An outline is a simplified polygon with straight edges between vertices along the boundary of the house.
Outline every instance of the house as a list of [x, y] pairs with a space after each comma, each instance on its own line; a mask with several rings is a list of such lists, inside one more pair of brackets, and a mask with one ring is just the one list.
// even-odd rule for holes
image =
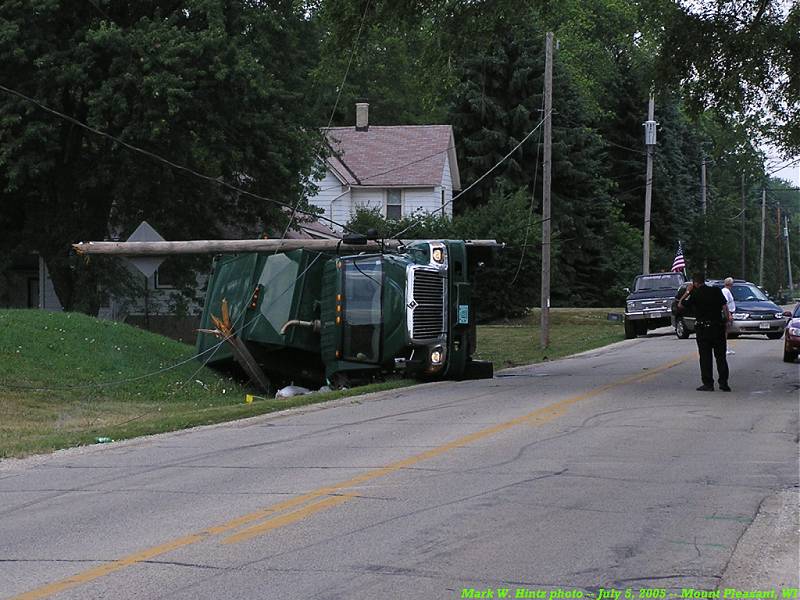
[[454, 191], [461, 189], [452, 125], [392, 126], [370, 126], [369, 121], [369, 104], [359, 102], [356, 106], [356, 127], [336, 127], [323, 130], [331, 153], [325, 161], [324, 177], [316, 182], [318, 189], [315, 195], [309, 197], [310, 204], [324, 211], [324, 218], [333, 221], [337, 230], [351, 219], [359, 208], [376, 209], [386, 218], [397, 219], [423, 213], [437, 213], [452, 216]]

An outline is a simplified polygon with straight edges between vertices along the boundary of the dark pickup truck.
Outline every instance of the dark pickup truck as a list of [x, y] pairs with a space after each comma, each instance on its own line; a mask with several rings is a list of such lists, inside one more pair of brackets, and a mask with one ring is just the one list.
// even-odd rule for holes
[[626, 306], [624, 316], [624, 329], [626, 339], [632, 339], [639, 335], [644, 335], [649, 330], [672, 325], [672, 303], [677, 291], [686, 280], [683, 274], [678, 272], [656, 273], [637, 276], [634, 281], [632, 290], [628, 290], [629, 294], [626, 300]]

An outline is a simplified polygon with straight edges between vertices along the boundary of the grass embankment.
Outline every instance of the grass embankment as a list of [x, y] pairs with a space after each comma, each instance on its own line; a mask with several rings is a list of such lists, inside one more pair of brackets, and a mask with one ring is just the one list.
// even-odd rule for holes
[[618, 309], [551, 308], [550, 313], [550, 346], [543, 350], [540, 346], [541, 330], [540, 326], [541, 314], [540, 310], [535, 310], [527, 317], [504, 324], [494, 324], [478, 326], [477, 358], [493, 361], [495, 370], [499, 369], [551, 360], [603, 346], [624, 339], [623, 325], [621, 321], [609, 321], [606, 316], [610, 312], [621, 312]]
[[[145, 376], [193, 357], [193, 347], [119, 323], [96, 320], [77, 313], [53, 313], [35, 310], [0, 310], [0, 458], [25, 455], [96, 442], [97, 438], [121, 439], [232, 420], [301, 405], [409, 385], [409, 381], [391, 381], [338, 392], [320, 393], [279, 401], [266, 399], [244, 404], [247, 389], [192, 360], [154, 376]], [[551, 309], [551, 346], [544, 352], [539, 347], [539, 312], [515, 322], [478, 326], [478, 358], [494, 361], [496, 369], [548, 360], [608, 344], [623, 338], [622, 323], [606, 321], [606, 309]]]
[[2, 310], [0, 314], [0, 458], [25, 455], [96, 442], [97, 438], [121, 439], [232, 420], [349, 395], [394, 388], [407, 384], [400, 380], [346, 391], [300, 396], [286, 400], [259, 400], [245, 405], [246, 388], [193, 360], [154, 376], [142, 376], [172, 366], [194, 355], [194, 347], [120, 323], [99, 320], [75, 313], [54, 313], [35, 310]]

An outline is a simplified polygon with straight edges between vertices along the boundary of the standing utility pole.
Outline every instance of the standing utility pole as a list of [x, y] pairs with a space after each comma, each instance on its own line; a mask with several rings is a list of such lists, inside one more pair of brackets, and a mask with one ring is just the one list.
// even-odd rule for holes
[[545, 348], [549, 346], [550, 273], [551, 229], [551, 139], [552, 85], [552, 67], [553, 33], [549, 31], [546, 35], [545, 69], [544, 86], [544, 127], [543, 140], [544, 144], [543, 165], [543, 196], [542, 219], [542, 260], [541, 283], [541, 346]]
[[784, 272], [784, 259], [783, 252], [784, 250], [783, 245], [780, 241], [782, 237], [782, 213], [780, 203], [776, 208], [776, 232], [775, 237], [778, 242], [778, 256], [779, 260], [778, 271], [778, 278], [777, 278], [779, 289], [783, 287], [783, 284], [780, 280], [782, 279]]
[[794, 287], [791, 260], [789, 239], [788, 226], [788, 215], [784, 215], [784, 226], [783, 233], [785, 240], [787, 261], [788, 277], [788, 282], [790, 294], [793, 294]]
[[[706, 160], [704, 158], [701, 164], [701, 201], [703, 220], [704, 237], [708, 237], [707, 224], [707, 200], [706, 167]], [[703, 267], [704, 274], [708, 269], [708, 263], [707, 258], [708, 250], [704, 243], [703, 256], [704, 254]]]
[[745, 230], [746, 218], [745, 177], [744, 173], [741, 174], [741, 213], [740, 232], [741, 254], [741, 267], [740, 276], [742, 279], [746, 279], [746, 238], [745, 240], [746, 232]]
[[707, 212], [707, 197], [706, 170], [706, 161], [704, 158], [701, 164], [701, 199], [702, 213], [705, 219]]
[[763, 287], [764, 279], [764, 260], [765, 238], [766, 207], [766, 189], [762, 187], [761, 217], [761, 229], [760, 250], [759, 273], [759, 285]]
[[656, 123], [654, 120], [654, 98], [651, 93], [649, 100], [648, 111], [648, 120], [644, 123], [645, 131], [645, 142], [647, 155], [646, 174], [646, 184], [643, 239], [643, 260], [642, 273], [646, 275], [650, 273], [650, 236], [651, 214], [652, 183], [653, 157], [656, 140]]

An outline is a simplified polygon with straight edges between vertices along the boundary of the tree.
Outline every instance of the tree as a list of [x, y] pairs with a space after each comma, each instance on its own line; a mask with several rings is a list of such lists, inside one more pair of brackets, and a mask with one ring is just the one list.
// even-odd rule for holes
[[[8, 0], [0, 5], [0, 82], [69, 117], [59, 117], [26, 100], [6, 92], [0, 96], [0, 213], [15, 223], [18, 234], [1, 242], [7, 251], [36, 250], [44, 257], [60, 301], [67, 310], [97, 311], [102, 285], [113, 284], [96, 265], [68, 256], [71, 242], [128, 233], [144, 217], [168, 238], [215, 237], [227, 223], [272, 223], [277, 215], [275, 206], [244, 194], [231, 194], [212, 180], [216, 179], [293, 204], [300, 193], [302, 175], [310, 170], [315, 135], [304, 106], [304, 80], [312, 53], [304, 33], [311, 25], [291, 0], [269, 2], [199, 0], [183, 3], [157, 1], [122, 3], [105, 0], [72, 4], [50, 0]], [[142, 154], [78, 125], [77, 121], [212, 178], [211, 182]]]
[[656, 65], [660, 83], [665, 87], [681, 86], [691, 111], [696, 114], [708, 108], [714, 108], [734, 121], [747, 122], [751, 130], [763, 132], [781, 146], [788, 155], [800, 153], [800, 3], [784, 3], [780, 0], [722, 0], [711, 3], [680, 3], [673, 0], [659, 0], [642, 4], [649, 17], [648, 35], [655, 41], [657, 51]]

